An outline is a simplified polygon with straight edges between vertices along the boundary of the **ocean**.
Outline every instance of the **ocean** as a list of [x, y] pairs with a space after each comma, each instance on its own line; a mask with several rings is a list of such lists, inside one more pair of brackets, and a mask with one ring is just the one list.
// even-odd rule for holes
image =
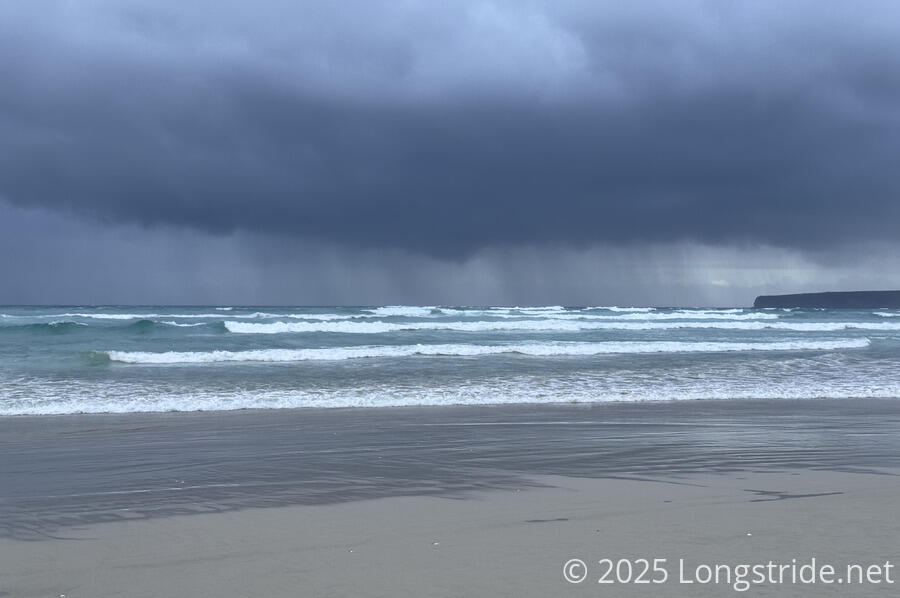
[[16, 306], [0, 308], [0, 416], [289, 408], [317, 408], [581, 402], [900, 397], [900, 310], [825, 310], [616, 307], [497, 307], [437, 306], [331, 307]]

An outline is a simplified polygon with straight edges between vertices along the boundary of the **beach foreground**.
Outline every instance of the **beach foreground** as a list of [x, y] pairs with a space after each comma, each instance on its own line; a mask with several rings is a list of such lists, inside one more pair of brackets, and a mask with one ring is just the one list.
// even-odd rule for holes
[[[832, 584], [792, 582], [790, 569], [775, 583], [754, 584], [749, 595], [881, 595], [896, 588], [897, 571], [885, 565], [900, 562], [895, 504], [900, 490], [896, 429], [900, 408], [889, 400], [825, 401], [808, 400], [454, 408], [251, 412], [5, 419], [0, 421], [3, 477], [0, 593], [11, 596], [365, 596], [738, 595], [734, 582], [700, 584], [706, 565], [803, 564], [832, 565], [838, 571]], [[668, 574], [664, 584], [597, 584], [607, 567], [600, 559], [630, 559], [636, 575], [646, 558]], [[862, 565], [864, 582], [850, 589], [835, 581], [853, 564]], [[584, 560], [586, 572], [576, 565], [563, 569], [572, 558]]]

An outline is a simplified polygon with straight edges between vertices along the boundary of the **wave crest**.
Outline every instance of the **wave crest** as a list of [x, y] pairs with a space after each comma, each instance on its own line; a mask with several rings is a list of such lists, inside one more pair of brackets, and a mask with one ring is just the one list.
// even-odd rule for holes
[[450, 356], [463, 357], [508, 354], [516, 354], [535, 357], [586, 356], [609, 354], [724, 352], [763, 351], [823, 351], [869, 347], [869, 338], [807, 341], [754, 342], [750, 343], [724, 342], [633, 341], [586, 343], [531, 343], [500, 345], [447, 344], [433, 345], [369, 346], [308, 349], [274, 349], [239, 351], [181, 352], [137, 352], [109, 351], [97, 352], [107, 356], [110, 361], [137, 364], [195, 364], [225, 362], [268, 362], [335, 361], [366, 358], [394, 358], [416, 356]]
[[806, 332], [823, 332], [853, 329], [861, 330], [888, 331], [900, 330], [900, 323], [888, 322], [782, 322], [760, 321], [708, 321], [686, 322], [609, 321], [542, 319], [537, 320], [469, 321], [445, 322], [440, 321], [420, 322], [349, 321], [331, 322], [287, 322], [255, 323], [228, 321], [223, 323], [228, 332], [240, 334], [331, 333], [362, 334], [380, 334], [405, 331], [442, 330], [465, 332], [519, 331], [542, 332], [575, 332], [585, 330], [673, 330], [677, 329], [780, 330]]
[[38, 333], [65, 333], [80, 330], [88, 326], [87, 324], [71, 321], [66, 321], [62, 320], [43, 323], [34, 323], [6, 325], [0, 326], [0, 331], [16, 332], [17, 331], [26, 331]]

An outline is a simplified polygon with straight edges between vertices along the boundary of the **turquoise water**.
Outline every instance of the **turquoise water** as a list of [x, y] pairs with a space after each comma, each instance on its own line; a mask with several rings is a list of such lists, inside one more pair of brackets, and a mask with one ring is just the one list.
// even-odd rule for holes
[[900, 310], [786, 310], [596, 307], [469, 307], [423, 306], [284, 308], [267, 307], [65, 306], [61, 307], [0, 307], [0, 415], [275, 408], [714, 399], [900, 397]]

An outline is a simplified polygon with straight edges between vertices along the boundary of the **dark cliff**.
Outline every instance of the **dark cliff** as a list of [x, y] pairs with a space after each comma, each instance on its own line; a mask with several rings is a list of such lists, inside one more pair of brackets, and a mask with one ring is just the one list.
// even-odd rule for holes
[[863, 291], [810, 293], [782, 295], [758, 296], [754, 302], [754, 308], [841, 308], [858, 309], [881, 308], [900, 308], [900, 291]]

